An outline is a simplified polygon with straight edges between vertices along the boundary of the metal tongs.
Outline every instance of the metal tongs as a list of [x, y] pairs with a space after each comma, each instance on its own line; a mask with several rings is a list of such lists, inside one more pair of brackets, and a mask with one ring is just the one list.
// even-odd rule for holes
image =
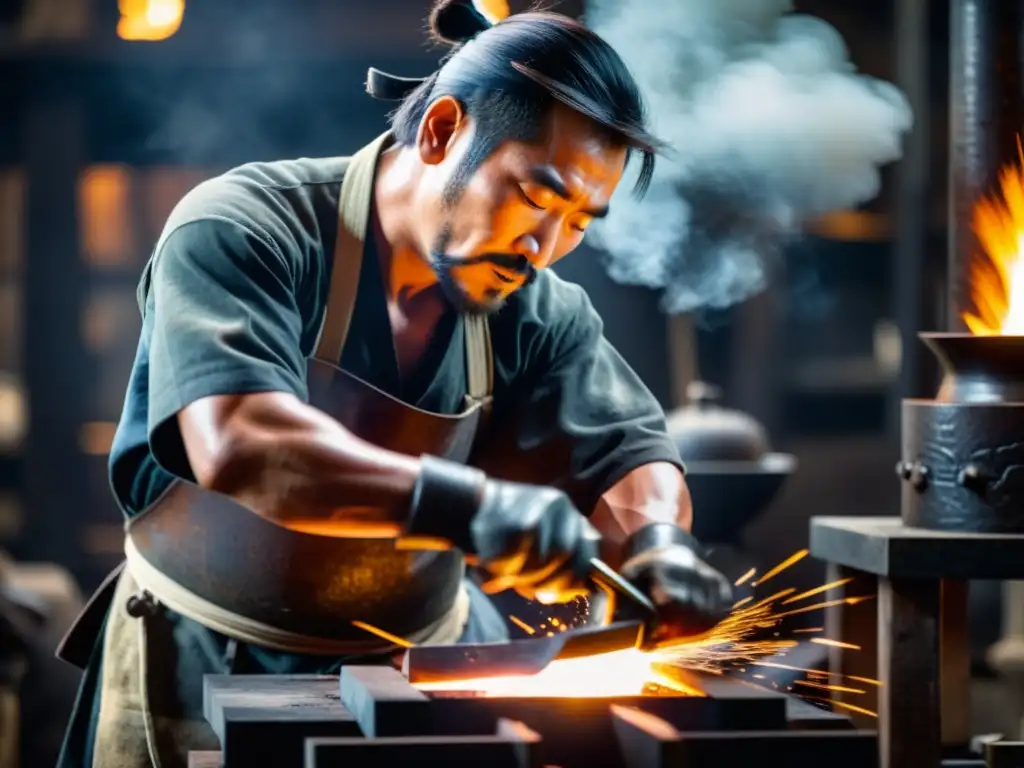
[[415, 646], [406, 652], [402, 668], [411, 683], [424, 683], [446, 681], [454, 679], [504, 675], [527, 676], [537, 674], [555, 660], [581, 657], [631, 648], [644, 648], [655, 623], [657, 612], [651, 600], [599, 558], [590, 560], [589, 580], [609, 596], [610, 603], [603, 626], [577, 628], [550, 636], [491, 643], [439, 646]]

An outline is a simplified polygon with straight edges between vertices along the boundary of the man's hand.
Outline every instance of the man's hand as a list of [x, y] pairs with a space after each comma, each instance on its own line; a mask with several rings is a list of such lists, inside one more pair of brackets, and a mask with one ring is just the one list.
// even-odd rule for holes
[[619, 572], [651, 598], [657, 610], [657, 622], [652, 640], [656, 642], [699, 635], [710, 630], [728, 615], [732, 602], [732, 589], [728, 579], [701, 559], [699, 545], [692, 536], [679, 527], [665, 523], [654, 523], [639, 530], [631, 536], [625, 547], [625, 561]]
[[449, 540], [477, 561], [493, 578], [483, 586], [486, 592], [497, 592], [511, 587], [528, 599], [541, 598], [548, 602], [568, 600], [587, 591], [585, 586], [590, 560], [598, 555], [600, 536], [564, 493], [552, 488], [491, 480], [477, 470], [430, 457], [422, 457], [421, 472], [413, 493], [410, 518], [406, 530], [409, 535], [437, 537]]

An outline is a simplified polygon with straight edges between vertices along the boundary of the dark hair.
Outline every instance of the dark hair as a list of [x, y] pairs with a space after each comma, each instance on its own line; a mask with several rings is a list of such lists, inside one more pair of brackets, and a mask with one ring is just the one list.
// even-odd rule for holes
[[410, 92], [391, 116], [392, 131], [398, 143], [409, 147], [415, 143], [419, 125], [430, 103], [443, 96], [455, 97], [476, 121], [474, 140], [445, 197], [457, 196], [467, 179], [504, 140], [531, 142], [540, 139], [546, 115], [557, 101], [589, 117], [611, 141], [642, 154], [642, 165], [634, 193], [641, 196], [650, 184], [659, 142], [647, 132], [645, 106], [638, 86], [617, 52], [603, 39], [572, 18], [560, 14], [538, 11], [513, 15], [491, 26], [462, 0], [440, 0], [430, 14], [430, 28], [436, 39], [454, 46], [439, 70]]

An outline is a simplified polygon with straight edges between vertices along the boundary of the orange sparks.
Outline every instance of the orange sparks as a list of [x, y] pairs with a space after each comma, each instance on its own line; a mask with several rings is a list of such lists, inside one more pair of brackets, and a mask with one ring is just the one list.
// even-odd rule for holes
[[808, 673], [813, 673], [817, 671], [804, 668], [773, 662], [759, 661], [755, 661], [751, 663], [755, 666], [801, 672]]
[[773, 662], [761, 661], [752, 661], [751, 664], [755, 666], [801, 672], [811, 675], [820, 676], [825, 676], [831, 678], [839, 678], [857, 682], [879, 686], [881, 685], [880, 681], [861, 677], [832, 672], [826, 672]]
[[536, 630], [525, 622], [513, 615], [509, 615], [509, 620], [528, 634], [531, 635], [535, 634]]
[[[778, 608], [847, 584], [851, 579], [842, 579], [799, 593], [794, 587], [783, 588], [764, 598], [746, 597], [736, 602], [731, 613], [711, 631], [701, 636], [670, 640], [649, 651], [634, 649], [578, 659], [572, 666], [562, 659], [551, 664], [542, 677], [523, 679], [503, 677], [456, 681], [452, 685], [481, 691], [483, 695], [537, 695], [544, 692], [570, 691], [573, 696], [598, 696], [637, 693], [651, 683], [673, 688], [660, 679], [658, 667], [684, 669], [720, 675], [748, 664], [803, 672], [808, 678], [797, 683], [805, 688], [864, 694], [863, 688], [835, 684], [840, 677], [866, 685], [879, 685], [878, 681], [789, 666], [759, 659], [777, 658], [801, 643], [795, 639], [778, 639], [782, 630], [774, 630], [774, 639], [761, 639], [763, 630], [772, 630], [786, 617], [840, 605], [852, 605], [870, 599], [871, 595], [847, 597], [777, 612]], [[531, 636], [552, 636], [570, 629], [570, 623], [551, 616], [533, 627], [515, 615], [508, 615], [509, 621]], [[737, 585], [749, 582], [753, 587], [762, 584], [809, 555], [806, 549], [794, 553], [754, 582], [755, 571], [751, 569], [736, 581]], [[400, 647], [412, 647], [413, 643], [364, 622], [353, 621], [353, 625]], [[858, 650], [858, 646], [818, 636], [809, 640], [822, 645]], [[595, 670], [605, 670], [613, 658], [618, 670], [613, 684]], [[793, 634], [824, 632], [824, 627], [794, 628]], [[605, 681], [599, 685], [595, 681], [585, 693], [580, 688], [579, 680]], [[874, 716], [870, 711], [835, 702], [839, 706]], [[753, 679], [764, 680], [765, 674], [753, 674]]]
[[824, 627], [814, 627], [810, 628], [796, 628], [791, 631], [794, 633], [813, 633], [820, 632], [824, 631]]
[[795, 588], [786, 588], [759, 601], [750, 607], [744, 610], [742, 613], [748, 613], [771, 603], [780, 598], [795, 592]]
[[873, 679], [850, 675], [846, 675], [846, 679], [857, 682], [865, 683], [879, 687], [883, 686], [882, 685], [881, 681]]
[[861, 646], [825, 638], [812, 638], [810, 642], [823, 645], [854, 650], [861, 650]]
[[877, 717], [877, 713], [873, 711], [844, 702], [830, 699], [825, 697], [821, 697], [808, 695], [804, 695], [802, 698], [830, 703], [833, 707], [837, 707], [851, 711], [873, 717]]
[[760, 578], [751, 585], [753, 586], [759, 586], [780, 573], [806, 557], [810, 551], [806, 549], [802, 549], [792, 555], [771, 569]]
[[411, 648], [414, 644], [403, 638], [399, 637], [367, 623], [359, 621], [351, 621], [352, 625], [358, 628], [382, 638], [400, 647]]
[[734, 582], [734, 586], [740, 586], [749, 580], [754, 576], [756, 572], [756, 568], [752, 568], [741, 576]]
[[803, 680], [798, 680], [793, 684], [798, 685], [838, 692], [843, 692], [859, 694], [865, 694], [865, 690], [841, 686]]
[[804, 599], [846, 584], [852, 581], [852, 577], [838, 580], [806, 591], [790, 598], [781, 604], [784, 605]]
[[845, 604], [850, 605], [854, 605], [867, 600], [872, 599], [872, 595], [866, 595], [828, 601], [797, 609], [792, 610], [774, 615], [773, 618], [779, 619], [788, 616], [795, 615], [812, 611]]

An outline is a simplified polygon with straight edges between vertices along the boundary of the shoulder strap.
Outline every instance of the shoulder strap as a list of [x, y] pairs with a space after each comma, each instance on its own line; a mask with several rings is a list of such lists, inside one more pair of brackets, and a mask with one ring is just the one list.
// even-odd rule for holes
[[[338, 204], [339, 222], [333, 257], [328, 298], [314, 354], [317, 360], [333, 365], [339, 364], [355, 303], [372, 200], [377, 159], [390, 139], [390, 134], [386, 133], [355, 154], [350, 161], [342, 183]], [[485, 316], [474, 315], [465, 317], [468, 405], [486, 404], [493, 390], [493, 362], [489, 324]]]
[[467, 406], [472, 407], [477, 404], [487, 405], [493, 391], [493, 363], [490, 330], [486, 315], [468, 315], [464, 317], [467, 373]]
[[338, 208], [338, 227], [333, 255], [328, 297], [314, 354], [317, 360], [333, 365], [339, 364], [355, 303], [374, 186], [373, 182], [377, 159], [390, 135], [386, 133], [356, 153], [350, 160], [341, 185]]

